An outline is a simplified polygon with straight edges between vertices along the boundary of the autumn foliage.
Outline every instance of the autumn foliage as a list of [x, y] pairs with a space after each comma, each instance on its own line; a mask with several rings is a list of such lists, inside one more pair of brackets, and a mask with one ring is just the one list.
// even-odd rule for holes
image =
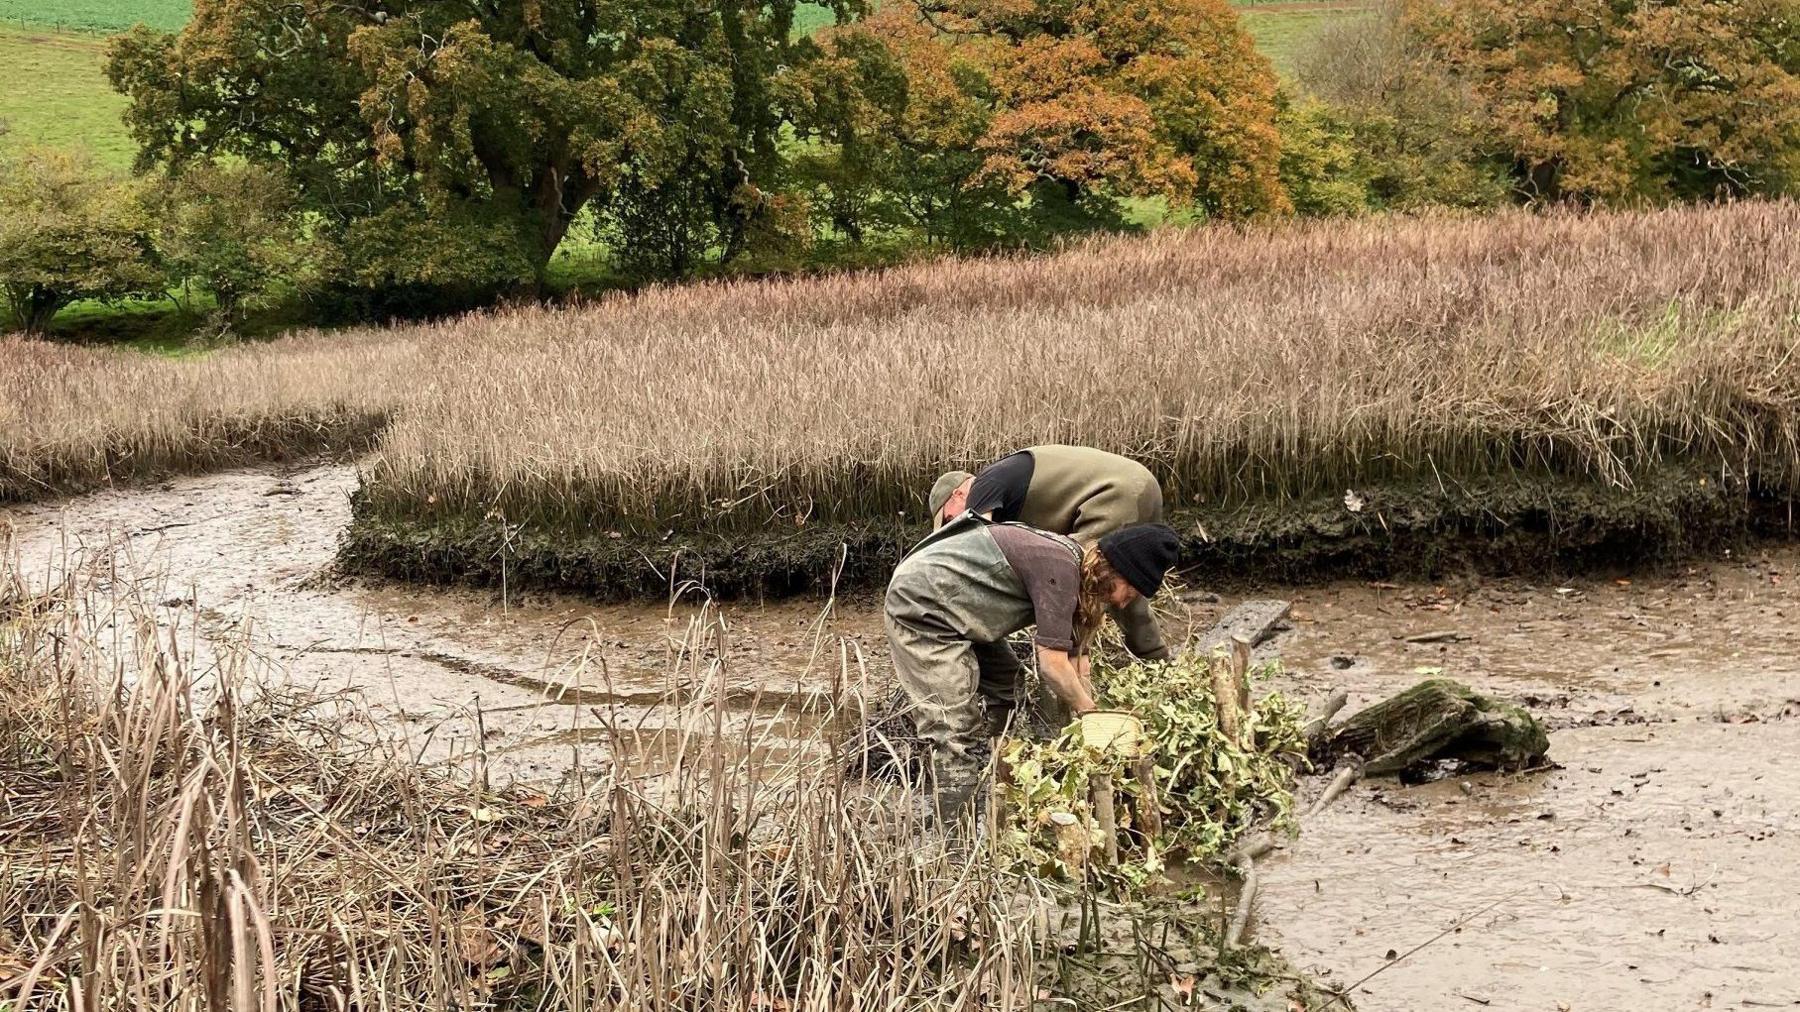
[[1161, 197], [1174, 206], [1194, 205], [1217, 217], [1291, 211], [1279, 178], [1280, 141], [1275, 126], [1275, 77], [1223, 0], [921, 0], [888, 5], [866, 21], [826, 33], [820, 43], [833, 88], [810, 87], [808, 93], [840, 96], [834, 117], [800, 119], [801, 130], [831, 145], [840, 164], [862, 163], [872, 151], [938, 172], [929, 181], [941, 201], [961, 199], [998, 216], [1015, 200], [1038, 206], [1060, 202], [1096, 210], [1124, 198]]
[[1416, 38], [1469, 89], [1483, 112], [1491, 149], [1510, 162], [1517, 185], [1531, 199], [1638, 203], [1790, 192], [1800, 186], [1800, 0], [1408, 0], [1406, 17]]

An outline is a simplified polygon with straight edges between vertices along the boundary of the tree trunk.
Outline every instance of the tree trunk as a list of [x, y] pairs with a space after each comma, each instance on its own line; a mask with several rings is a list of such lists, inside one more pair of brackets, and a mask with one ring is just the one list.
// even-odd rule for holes
[[579, 172], [565, 172], [560, 165], [553, 164], [540, 171], [532, 196], [532, 210], [537, 219], [537, 247], [534, 253], [534, 267], [540, 288], [546, 279], [548, 265], [575, 219], [600, 190], [599, 183]]
[[47, 335], [54, 318], [60, 310], [73, 300], [56, 291], [40, 286], [32, 286], [22, 300], [15, 301], [14, 308], [21, 326], [26, 333], [34, 335]]
[[1400, 774], [1439, 759], [1456, 759], [1483, 766], [1516, 769], [1536, 765], [1548, 751], [1548, 738], [1542, 726], [1523, 708], [1480, 695], [1450, 679], [1429, 679], [1351, 717], [1334, 733], [1326, 747], [1328, 759], [1353, 754], [1365, 760], [1364, 773], [1373, 776]]

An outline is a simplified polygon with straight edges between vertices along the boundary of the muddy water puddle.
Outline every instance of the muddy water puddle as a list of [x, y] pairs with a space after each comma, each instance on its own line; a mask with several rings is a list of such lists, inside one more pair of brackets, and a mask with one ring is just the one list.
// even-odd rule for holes
[[[1800, 1005], [1800, 684], [1794, 620], [1800, 617], [1800, 549], [1786, 547], [1650, 575], [1562, 582], [1464, 580], [1441, 585], [1344, 583], [1260, 591], [1293, 601], [1289, 627], [1269, 646], [1286, 668], [1270, 687], [1310, 699], [1343, 685], [1356, 709], [1438, 671], [1530, 707], [1550, 728], [1555, 769], [1524, 776], [1475, 775], [1421, 786], [1361, 783], [1261, 866], [1258, 936], [1331, 981], [1358, 982], [1356, 1006], [1375, 1012], [1452, 1009], [1613, 1010], [1746, 1009]], [[482, 755], [494, 774], [552, 778], [576, 757], [615, 760], [646, 777], [693, 759], [699, 741], [723, 742], [731, 760], [784, 762], [808, 747], [830, 702], [849, 686], [877, 695], [888, 683], [887, 661], [873, 600], [604, 607], [566, 597], [332, 583], [321, 578], [347, 519], [352, 468], [235, 472], [0, 512], [25, 563], [41, 574], [87, 564], [122, 594], [138, 594], [168, 625], [216, 634], [244, 628], [275, 676], [294, 684], [358, 689], [387, 717], [432, 740], [436, 762]], [[701, 728], [661, 703], [666, 698], [725, 697], [723, 723]], [[1235, 601], [1194, 602], [1176, 621], [1201, 629]]]

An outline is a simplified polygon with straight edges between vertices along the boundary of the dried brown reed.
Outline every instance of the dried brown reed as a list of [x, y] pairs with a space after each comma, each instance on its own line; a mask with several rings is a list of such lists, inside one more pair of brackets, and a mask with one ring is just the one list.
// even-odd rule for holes
[[446, 1009], [872, 1009], [1030, 1006], [1035, 951], [1017, 887], [982, 862], [959, 859], [917, 825], [907, 787], [850, 790], [826, 754], [785, 766], [732, 761], [716, 743], [723, 712], [703, 704], [684, 713], [686, 764], [656, 784], [607, 765], [579, 771], [554, 795], [489, 787], [477, 770], [421, 766], [348, 698], [300, 698], [267, 690], [242, 642], [224, 644], [216, 668], [192, 670], [193, 652], [130, 593], [85, 575], [32, 587], [10, 563], [0, 563], [0, 1007], [11, 1009], [363, 1010]]
[[1334, 221], [1251, 228], [1206, 228], [1081, 245], [1052, 258], [928, 263], [875, 275], [650, 291], [585, 310], [505, 313], [463, 320], [422, 352], [433, 385], [397, 419], [364, 472], [368, 504], [379, 515], [493, 516], [556, 530], [745, 531], [812, 521], [868, 522], [919, 510], [927, 481], [946, 465], [973, 465], [1024, 444], [1073, 441], [1127, 452], [1151, 463], [1175, 506], [1335, 490], [1390, 476], [1466, 477], [1554, 471], [1616, 484], [1670, 458], [1787, 486], [1800, 467], [1800, 204], [1768, 203], [1640, 213]]
[[0, 337], [0, 501], [31, 499], [130, 478], [237, 465], [307, 453], [367, 448], [417, 376], [407, 365], [415, 354], [411, 338], [388, 331], [338, 335], [299, 335], [268, 344], [246, 345], [181, 359], [158, 358], [127, 350], [82, 347]]
[[804, 520], [883, 521], [919, 508], [924, 482], [943, 466], [976, 464], [1023, 444], [1084, 442], [1138, 455], [1157, 469], [1175, 506], [1308, 493], [1394, 476], [1462, 477], [1552, 470], [1616, 484], [1670, 457], [1789, 488], [1800, 467], [1800, 206], [1790, 202], [1605, 214], [1376, 219], [1207, 228], [1081, 244], [1055, 257], [929, 262], [880, 273], [649, 290], [582, 308], [506, 310], [412, 328], [299, 339], [176, 363], [7, 342], [0, 354], [0, 499], [160, 468], [204, 467], [394, 421], [364, 475], [368, 507], [388, 517], [504, 518], [557, 530], [742, 531]]

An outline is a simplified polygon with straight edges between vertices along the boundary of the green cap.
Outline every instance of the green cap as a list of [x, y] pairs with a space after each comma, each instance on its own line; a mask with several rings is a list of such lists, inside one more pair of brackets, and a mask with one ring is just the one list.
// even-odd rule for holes
[[955, 491], [966, 481], [974, 477], [971, 473], [964, 471], [950, 471], [940, 476], [933, 485], [928, 498], [928, 509], [934, 530], [941, 525], [943, 508]]

